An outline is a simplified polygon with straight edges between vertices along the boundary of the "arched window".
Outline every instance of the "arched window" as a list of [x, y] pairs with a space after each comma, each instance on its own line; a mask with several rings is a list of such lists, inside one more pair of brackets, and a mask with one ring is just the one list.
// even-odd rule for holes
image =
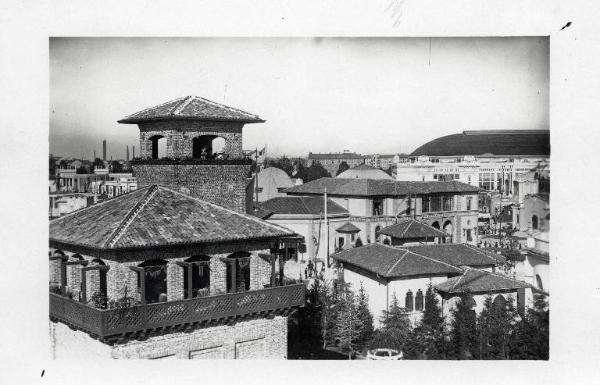
[[206, 159], [213, 159], [218, 156], [223, 155], [225, 148], [225, 139], [221, 137], [214, 135], [202, 135], [197, 137], [193, 138], [192, 143], [192, 154], [193, 158]]
[[416, 294], [415, 299], [415, 310], [420, 311], [422, 311], [424, 308], [424, 298], [423, 293], [421, 289], [419, 289]]
[[538, 228], [538, 219], [537, 215], [533, 215], [532, 218], [532, 228], [535, 230], [539, 229]]
[[164, 136], [160, 135], [155, 135], [150, 138], [152, 151], [151, 154], [152, 159], [159, 159], [163, 158], [167, 156], [166, 145], [167, 140]]
[[250, 290], [250, 254], [246, 252], [237, 252], [228, 256], [227, 259], [233, 260], [227, 264], [227, 292], [233, 292], [233, 270], [235, 267], [235, 283], [237, 292]]
[[540, 276], [536, 274], [536, 281], [537, 285], [540, 290], [544, 290], [541, 278]]
[[496, 297], [493, 302], [493, 306], [496, 307], [497, 310], [502, 310], [506, 309], [506, 303], [507, 305], [506, 299], [501, 295], [496, 296]]
[[[209, 295], [210, 281], [210, 271], [208, 263], [210, 262], [210, 257], [205, 255], [200, 255], [196, 256], [193, 256], [183, 261], [191, 264], [183, 267], [183, 274], [184, 280], [183, 284], [184, 294], [184, 299], [190, 298], [201, 297]], [[189, 296], [189, 279], [191, 273], [191, 277], [192, 297]]]
[[411, 290], [410, 290], [406, 293], [405, 302], [405, 310], [408, 312], [412, 312], [414, 309], [413, 298], [413, 294]]
[[443, 230], [447, 233], [445, 234], [452, 235], [453, 231], [453, 226], [451, 221], [449, 220], [445, 222], [444, 221]]
[[440, 225], [439, 222], [436, 221], [432, 223], [431, 226], [437, 229], [440, 229]]

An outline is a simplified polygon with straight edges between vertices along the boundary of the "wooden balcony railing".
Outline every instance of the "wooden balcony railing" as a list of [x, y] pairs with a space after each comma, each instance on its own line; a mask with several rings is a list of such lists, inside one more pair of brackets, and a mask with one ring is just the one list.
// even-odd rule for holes
[[287, 286], [282, 286], [239, 293], [228, 294], [152, 304], [131, 306], [127, 308], [102, 310], [50, 292], [50, 317], [100, 337], [104, 337], [150, 329], [197, 323], [225, 318], [242, 316], [255, 313], [288, 309], [303, 306], [305, 299], [305, 284], [294, 284]]

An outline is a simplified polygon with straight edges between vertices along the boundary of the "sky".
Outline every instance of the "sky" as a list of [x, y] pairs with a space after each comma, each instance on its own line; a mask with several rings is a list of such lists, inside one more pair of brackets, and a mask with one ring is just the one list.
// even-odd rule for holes
[[196, 95], [259, 115], [267, 123], [247, 124], [244, 128], [244, 149], [267, 147], [267, 156], [307, 156], [308, 152], [340, 152], [347, 150], [364, 154], [409, 153], [432, 139], [469, 130], [502, 129], [549, 129], [549, 41], [547, 37], [488, 38], [50, 38], [50, 154], [91, 159], [95, 149], [98, 157], [102, 155], [102, 140], [106, 138], [108, 158], [125, 159], [126, 145], [135, 146], [139, 155], [139, 132], [136, 125], [116, 123], [123, 117], [148, 107], [187, 95]]

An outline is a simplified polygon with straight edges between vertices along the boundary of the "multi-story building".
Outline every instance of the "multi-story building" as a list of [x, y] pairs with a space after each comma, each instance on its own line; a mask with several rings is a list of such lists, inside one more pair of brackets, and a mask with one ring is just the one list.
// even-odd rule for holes
[[[80, 210], [50, 222], [50, 325], [54, 357], [173, 358], [285, 358], [287, 353], [287, 314], [304, 303], [305, 284], [296, 284], [284, 278], [284, 255], [300, 241], [294, 232], [244, 213], [246, 177], [250, 164], [241, 154], [242, 129], [243, 123], [263, 121], [256, 116], [200, 98], [186, 97], [144, 110], [120, 121], [140, 124], [141, 160], [134, 162], [133, 168], [141, 187], [137, 190]], [[211, 141], [218, 136], [225, 139], [225, 156], [219, 159], [207, 158], [212, 155]], [[165, 137], [169, 159], [157, 159], [156, 143]]]
[[[349, 212], [350, 216], [349, 221], [360, 230], [355, 235], [356, 243], [360, 238], [360, 243], [365, 244], [380, 241], [380, 230], [402, 218], [413, 218], [439, 229], [444, 230], [455, 243], [464, 243], [477, 244], [478, 188], [457, 181], [447, 182], [410, 182], [375, 179], [364, 179], [322, 178], [286, 190], [288, 196], [322, 196], [326, 193], [329, 199]], [[332, 245], [332, 250], [338, 245]]]
[[549, 167], [550, 147], [550, 135], [548, 130], [490, 130], [486, 131], [466, 131], [462, 133], [442, 137], [429, 142], [416, 149], [409, 157], [409, 162], [397, 162], [397, 179], [405, 181], [433, 181], [456, 180], [479, 187], [483, 190], [500, 192], [504, 196], [513, 194], [513, 182], [521, 174]]
[[344, 162], [351, 168], [355, 167], [365, 162], [366, 156], [345, 150], [343, 153], [315, 153], [309, 152], [307, 162], [307, 166], [310, 167], [315, 162], [319, 163], [328, 171], [331, 176], [336, 176], [340, 165]]
[[365, 163], [370, 166], [386, 170], [395, 165], [396, 162], [394, 161], [395, 157], [396, 159], [401, 155], [397, 154], [374, 154], [370, 155], [365, 155]]

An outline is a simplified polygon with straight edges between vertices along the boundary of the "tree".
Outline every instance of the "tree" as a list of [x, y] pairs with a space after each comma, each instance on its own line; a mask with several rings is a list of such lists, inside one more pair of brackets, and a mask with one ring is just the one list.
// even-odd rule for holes
[[110, 171], [113, 173], [120, 173], [124, 172], [124, 169], [122, 164], [117, 161], [111, 161], [110, 164]]
[[445, 341], [446, 335], [444, 326], [445, 322], [442, 313], [438, 299], [431, 284], [427, 288], [424, 300], [424, 308], [423, 317], [413, 331], [410, 341], [413, 342], [406, 352], [407, 358], [445, 359]]
[[368, 295], [365, 290], [361, 281], [361, 285], [358, 293], [357, 300], [357, 308], [358, 316], [362, 323], [363, 327], [361, 332], [358, 338], [358, 347], [361, 348], [367, 345], [368, 341], [372, 339], [374, 331], [373, 320], [373, 316], [369, 310], [368, 301]]
[[477, 323], [475, 311], [473, 309], [473, 297], [468, 293], [464, 293], [458, 300], [455, 307], [452, 311], [453, 318], [451, 324], [449, 351], [449, 358], [458, 359], [471, 359], [475, 357], [478, 349], [477, 328]]
[[288, 326], [288, 357], [291, 359], [315, 359], [315, 354], [322, 348], [323, 334], [321, 329], [323, 316], [327, 294], [327, 288], [324, 282], [316, 279], [306, 292], [306, 297], [305, 306], [299, 309], [290, 316]]
[[531, 360], [547, 360], [549, 357], [549, 310], [547, 304], [545, 295], [541, 294], [534, 295], [534, 308], [526, 311], [521, 321], [516, 324], [514, 338], [511, 340], [510, 353], [510, 359]]
[[336, 314], [336, 319], [335, 336], [339, 343], [339, 347], [347, 351], [349, 359], [351, 359], [358, 345], [359, 336], [360, 336], [363, 329], [363, 325], [361, 319], [359, 318], [358, 307], [354, 293], [350, 290], [345, 290], [342, 296], [339, 297]]
[[95, 158], [93, 164], [94, 167], [97, 168], [104, 168], [104, 162], [99, 158]]
[[337, 171], [336, 176], [341, 174], [343, 172], [349, 169], [350, 168], [348, 164], [344, 161], [342, 161], [339, 166]]
[[331, 177], [328, 171], [318, 162], [313, 162], [310, 167], [306, 167], [301, 164], [298, 164], [298, 172], [296, 177], [301, 178], [305, 183], [314, 180], [324, 177]]
[[516, 312], [514, 304], [514, 300], [510, 296], [507, 302], [493, 302], [490, 294], [485, 299], [483, 309], [478, 318], [479, 353], [478, 354], [479, 359], [509, 359], [509, 349], [514, 332], [514, 328], [516, 316]]
[[265, 167], [275, 167], [280, 169], [284, 171], [288, 176], [292, 177], [292, 175], [294, 168], [292, 160], [286, 157], [287, 156], [282, 156], [281, 158], [277, 158], [273, 159], [270, 158], [265, 161]]
[[83, 166], [80, 167], [76, 169], [76, 174], [86, 174], [88, 173], [88, 169]]
[[374, 337], [369, 346], [371, 349], [382, 348], [395, 349], [399, 351], [404, 351], [408, 345], [411, 332], [409, 319], [403, 308], [399, 307], [399, 302], [394, 291], [392, 299], [388, 309], [384, 310], [380, 319], [382, 326], [374, 335]]

